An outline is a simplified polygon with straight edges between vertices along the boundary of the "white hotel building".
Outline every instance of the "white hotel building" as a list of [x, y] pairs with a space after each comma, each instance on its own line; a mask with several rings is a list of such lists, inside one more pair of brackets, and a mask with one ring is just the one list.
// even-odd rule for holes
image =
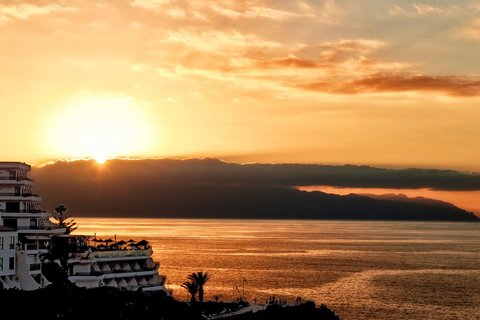
[[[56, 225], [50, 221], [50, 214], [40, 208], [41, 197], [32, 193], [33, 183], [27, 176], [30, 166], [24, 163], [16, 162], [0, 162], [0, 288], [15, 288], [27, 290], [34, 290], [51, 284], [42, 273], [42, 265], [41, 254], [47, 253], [53, 241], [65, 241], [76, 242], [89, 239], [85, 236], [73, 236], [65, 235], [65, 228]], [[165, 277], [158, 274], [159, 264], [154, 262], [151, 257], [152, 253], [151, 247], [143, 245], [138, 247], [130, 246], [87, 246], [83, 243], [85, 251], [69, 253], [68, 268], [69, 280], [79, 286], [88, 288], [106, 286], [116, 287], [131, 290], [165, 290]]]

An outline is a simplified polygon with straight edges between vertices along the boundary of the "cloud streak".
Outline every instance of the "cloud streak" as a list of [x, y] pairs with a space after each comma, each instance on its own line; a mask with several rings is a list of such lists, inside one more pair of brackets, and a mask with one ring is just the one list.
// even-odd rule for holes
[[410, 5], [410, 6], [406, 8], [398, 5], [394, 5], [389, 11], [390, 15], [397, 16], [404, 16], [415, 17], [433, 15], [451, 15], [456, 14], [461, 12], [461, 9], [457, 6], [451, 6], [443, 7], [435, 5], [424, 3], [415, 3]]
[[323, 81], [313, 82], [302, 85], [301, 88], [314, 91], [344, 94], [380, 93], [389, 92], [435, 92], [442, 93], [446, 95], [461, 97], [480, 96], [480, 77], [470, 78], [466, 77], [444, 76], [415, 75], [403, 74], [378, 74], [353, 81], [349, 81], [342, 83], [331, 83]]
[[62, 6], [56, 3], [50, 3], [43, 6], [27, 3], [21, 3], [17, 5], [0, 5], [0, 23], [7, 23], [16, 20], [26, 20], [34, 16], [52, 14], [52, 13], [70, 11], [76, 10], [72, 7]]
[[[391, 92], [424, 92], [455, 97], [479, 96], [476, 75], [446, 75], [424, 72], [412, 63], [384, 56], [384, 52], [395, 45], [394, 40], [377, 37], [339, 37], [327, 40], [315, 40], [313, 32], [297, 38], [293, 37], [295, 32], [318, 28], [350, 14], [352, 9], [331, 0], [316, 3], [304, 1], [204, 1], [135, 0], [129, 4], [115, 4], [115, 10], [122, 13], [123, 24], [132, 28], [121, 27], [127, 35], [134, 31], [141, 37], [149, 38], [146, 65], [153, 64], [155, 70], [164, 70], [160, 75], [181, 79], [180, 70], [185, 74], [196, 74], [198, 81], [202, 79], [225, 81], [240, 88], [255, 87], [261, 84], [274, 91], [283, 92], [302, 89], [314, 93], [342, 95], [373, 94]], [[89, 20], [86, 9], [78, 2], [75, 7], [65, 7], [53, 2], [42, 6], [28, 3], [1, 6], [0, 21], [24, 20], [39, 15], [58, 15], [65, 11], [77, 11], [68, 19], [79, 19], [91, 29], [97, 28], [100, 32], [115, 21], [115, 17]], [[394, 4], [390, 7], [390, 14], [400, 16], [426, 16], [446, 14], [465, 14], [466, 9], [459, 6], [440, 6], [428, 3], [417, 3], [407, 7]], [[462, 32], [467, 38], [479, 39], [478, 19]], [[262, 24], [272, 24], [269, 28], [256, 29], [249, 26], [253, 20]]]
[[240, 11], [235, 10], [227, 7], [215, 4], [211, 8], [217, 13], [224, 16], [228, 18], [236, 19], [241, 18], [251, 19], [262, 18], [281, 21], [289, 19], [296, 18], [300, 17], [300, 15], [292, 12], [265, 7], [257, 6], [247, 6], [244, 10]]

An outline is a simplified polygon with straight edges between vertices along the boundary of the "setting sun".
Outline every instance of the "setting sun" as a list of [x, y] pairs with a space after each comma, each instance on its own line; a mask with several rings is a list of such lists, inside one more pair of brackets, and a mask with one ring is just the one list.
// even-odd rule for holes
[[101, 164], [105, 163], [108, 158], [107, 157], [102, 155], [99, 155], [94, 158], [94, 160], [98, 163], [96, 164]]
[[143, 151], [149, 146], [151, 139], [149, 133], [149, 126], [139, 108], [132, 100], [125, 97], [107, 97], [83, 98], [71, 104], [58, 118], [54, 119], [48, 137], [52, 147], [65, 153], [67, 157], [88, 158], [94, 159], [97, 163], [102, 164], [108, 159], [122, 156], [133, 155]]

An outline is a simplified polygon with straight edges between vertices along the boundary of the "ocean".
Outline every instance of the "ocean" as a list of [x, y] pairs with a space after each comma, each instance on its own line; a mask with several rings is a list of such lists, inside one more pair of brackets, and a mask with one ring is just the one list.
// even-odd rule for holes
[[344, 320], [381, 319], [480, 319], [480, 223], [352, 221], [242, 220], [137, 219], [109, 218], [76, 218], [79, 228], [76, 233], [127, 240], [131, 238], [148, 240], [154, 248], [154, 259], [161, 263], [160, 273], [167, 275], [167, 287], [177, 299], [188, 299], [187, 293], [181, 286], [189, 273], [200, 271], [213, 275], [205, 288], [206, 299], [227, 301], [243, 298], [251, 302], [264, 303], [272, 296], [293, 303], [297, 297], [325, 304]]

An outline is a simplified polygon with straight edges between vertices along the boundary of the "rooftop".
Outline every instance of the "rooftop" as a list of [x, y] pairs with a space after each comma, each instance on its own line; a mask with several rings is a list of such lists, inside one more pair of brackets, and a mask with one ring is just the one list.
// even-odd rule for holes
[[0, 161], [0, 169], [20, 169], [29, 171], [31, 168], [31, 166], [23, 162], [10, 162]]

